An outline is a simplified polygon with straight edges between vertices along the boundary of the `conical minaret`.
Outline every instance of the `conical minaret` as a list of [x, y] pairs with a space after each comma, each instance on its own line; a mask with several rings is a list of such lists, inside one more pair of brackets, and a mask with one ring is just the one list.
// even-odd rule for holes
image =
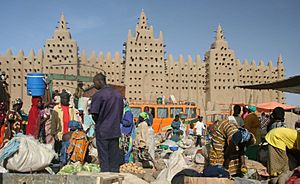
[[[277, 61], [277, 80], [283, 80], [285, 78], [284, 73], [285, 69], [284, 68], [282, 57], [282, 56], [280, 53]], [[285, 98], [283, 93], [279, 91], [275, 92], [277, 93], [278, 102], [283, 103], [284, 103], [285, 99], [284, 101]]]
[[71, 35], [69, 31], [68, 32], [67, 21], [66, 22], [65, 17], [62, 13], [61, 16], [55, 31], [54, 34], [54, 39], [59, 39], [61, 41], [65, 39], [71, 39]]
[[281, 53], [278, 58], [277, 64], [278, 74], [278, 79], [280, 80], [284, 79], [284, 67]]
[[67, 23], [63, 14], [62, 12], [60, 19], [59, 24], [60, 25], [56, 28], [62, 30], [67, 30]]
[[226, 49], [228, 48], [228, 44], [226, 40], [225, 39], [224, 35], [223, 30], [220, 24], [219, 24], [217, 28], [216, 33], [215, 40], [211, 46], [211, 49], [221, 49], [226, 48]]
[[[76, 41], [71, 38], [71, 34], [69, 31], [67, 26], [68, 24], [64, 15], [62, 13], [61, 15], [53, 35], [52, 38], [46, 40], [45, 47], [45, 56], [43, 62], [43, 72], [47, 73], [49, 72], [57, 74], [65, 74], [77, 76], [81, 71], [79, 70], [84, 70], [85, 68], [79, 69], [78, 49]], [[66, 82], [60, 82], [59, 85], [64, 85]], [[70, 64], [73, 66], [66, 66]]]
[[224, 40], [224, 36], [222, 28], [220, 24], [219, 23], [217, 28], [216, 35], [216, 40]]
[[139, 19], [139, 21], [137, 25], [137, 30], [140, 29], [148, 29], [147, 18], [143, 9], [142, 9]]

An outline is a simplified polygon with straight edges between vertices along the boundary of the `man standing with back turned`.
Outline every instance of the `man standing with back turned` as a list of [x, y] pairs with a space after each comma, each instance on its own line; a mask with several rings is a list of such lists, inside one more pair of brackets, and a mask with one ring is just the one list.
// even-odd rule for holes
[[98, 91], [92, 96], [91, 110], [92, 117], [96, 124], [96, 140], [97, 148], [99, 155], [99, 161], [101, 169], [101, 172], [119, 172], [120, 157], [119, 150], [119, 137], [121, 136], [120, 127], [120, 123], [122, 119], [123, 109], [123, 100], [121, 94], [110, 86], [106, 84], [106, 76], [101, 73], [95, 76], [93, 80], [95, 87]]

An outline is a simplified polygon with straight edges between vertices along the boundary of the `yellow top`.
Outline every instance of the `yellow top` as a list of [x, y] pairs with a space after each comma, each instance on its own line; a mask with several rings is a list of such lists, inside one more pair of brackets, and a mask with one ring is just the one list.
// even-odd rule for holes
[[287, 128], [277, 128], [273, 129], [267, 134], [265, 138], [268, 143], [274, 147], [285, 151], [287, 146], [288, 149], [295, 149], [300, 150], [300, 132], [296, 131], [298, 130]]

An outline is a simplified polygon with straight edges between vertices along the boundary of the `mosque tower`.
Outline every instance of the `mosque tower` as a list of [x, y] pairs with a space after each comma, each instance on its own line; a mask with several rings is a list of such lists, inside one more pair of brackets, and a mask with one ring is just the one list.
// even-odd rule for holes
[[[52, 38], [46, 40], [45, 47], [45, 54], [42, 69], [44, 73], [49, 74], [64, 74], [77, 76], [78, 72], [78, 49], [76, 41], [72, 39], [71, 34], [68, 30], [67, 23], [63, 14], [62, 13], [58, 26], [54, 32]], [[66, 86], [71, 88], [76, 87], [76, 83], [67, 81], [54, 81], [53, 86], [55, 88], [61, 86]]]
[[128, 36], [127, 41], [125, 44], [125, 76], [126, 92], [126, 96], [130, 101], [135, 100], [153, 100], [159, 96], [162, 96], [164, 93], [165, 81], [164, 77], [165, 73], [164, 66], [164, 55], [163, 36], [161, 31], [156, 39], [154, 35], [153, 27], [148, 25], [146, 15], [143, 9], [140, 15], [139, 20], [136, 26], [135, 35], [132, 35], [131, 30], [128, 31]]
[[204, 61], [205, 63], [207, 75], [208, 75], [206, 83], [207, 84], [206, 99], [207, 102], [218, 103], [230, 102], [235, 100], [233, 90], [234, 92], [234, 87], [237, 83], [237, 75], [236, 68], [235, 55], [234, 51], [230, 49], [227, 42], [224, 37], [223, 31], [221, 25], [218, 25], [215, 40], [212, 44], [210, 50], [206, 52]]
[[[281, 53], [278, 58], [277, 65], [277, 80], [284, 80], [285, 76], [284, 75], [284, 71], [285, 71], [283, 63]], [[278, 97], [277, 101], [281, 103], [284, 103], [285, 102], [285, 98], [283, 92], [279, 91], [275, 91], [277, 92], [277, 97]]]

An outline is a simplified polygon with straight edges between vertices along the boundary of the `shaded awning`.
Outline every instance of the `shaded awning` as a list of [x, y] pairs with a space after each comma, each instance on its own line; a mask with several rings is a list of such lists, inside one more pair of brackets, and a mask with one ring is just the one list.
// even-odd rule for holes
[[297, 107], [285, 104], [279, 103], [280, 102], [276, 102], [272, 101], [274, 102], [269, 102], [257, 104], [256, 106], [258, 111], [271, 111], [277, 107], [281, 107], [285, 110], [290, 110], [295, 108]]
[[234, 86], [237, 87], [247, 89], [270, 89], [277, 90], [285, 92], [300, 94], [300, 75], [296, 76], [294, 76], [287, 79], [271, 83], [261, 84], [252, 85]]

